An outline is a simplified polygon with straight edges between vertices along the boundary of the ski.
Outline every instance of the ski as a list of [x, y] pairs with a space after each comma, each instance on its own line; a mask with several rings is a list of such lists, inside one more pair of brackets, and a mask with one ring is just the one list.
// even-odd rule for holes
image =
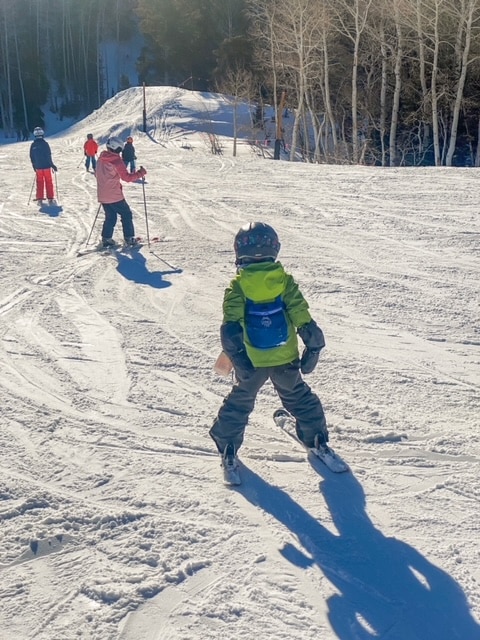
[[[144, 245], [144, 240], [140, 237], [136, 237], [136, 244], [132, 245], [124, 243], [118, 243], [104, 247], [100, 242], [100, 244], [88, 249], [84, 249], [77, 252], [77, 257], [80, 257], [94, 253], [105, 253], [107, 254], [111, 252], [111, 250], [122, 251], [133, 249], [141, 249]], [[164, 238], [157, 236], [150, 239], [150, 243], [162, 242]]]
[[224, 484], [232, 486], [237, 486], [241, 484], [241, 477], [240, 477], [238, 460], [233, 445], [229, 444], [222, 455], [222, 460], [221, 464], [224, 478]]
[[295, 428], [295, 419], [289, 412], [282, 408], [276, 410], [273, 415], [274, 422], [288, 435], [295, 441], [320, 460], [332, 471], [336, 473], [341, 473], [349, 470], [347, 463], [330, 447], [326, 444], [318, 448], [312, 447], [306, 447], [302, 441], [297, 436]]
[[110, 255], [111, 251], [121, 249], [123, 245], [118, 244], [112, 245], [105, 247], [100, 243], [100, 244], [88, 249], [81, 250], [76, 253], [77, 257], [81, 257], [95, 253]]
[[[143, 246], [144, 244], [148, 244], [148, 239], [141, 237], [136, 237], [137, 244], [136, 245], [132, 245], [132, 248], [139, 245]], [[165, 239], [164, 238], [160, 236], [157, 236], [150, 238], [149, 241], [151, 244], [161, 242]]]
[[237, 486], [241, 484], [241, 480], [239, 472], [238, 465], [236, 468], [232, 468], [226, 467], [222, 465], [224, 483], [229, 486]]

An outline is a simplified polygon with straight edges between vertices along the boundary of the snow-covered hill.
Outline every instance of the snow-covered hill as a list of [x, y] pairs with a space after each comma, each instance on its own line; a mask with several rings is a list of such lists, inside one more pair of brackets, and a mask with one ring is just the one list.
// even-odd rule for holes
[[[0, 296], [0, 572], [0, 637], [4, 640], [365, 640], [475, 640], [480, 638], [479, 536], [480, 381], [478, 169], [387, 169], [314, 165], [263, 160], [245, 144], [238, 159], [231, 156], [231, 107], [222, 97], [163, 87], [147, 92], [148, 133], [141, 133], [142, 89], [126, 90], [76, 126], [49, 138], [55, 160], [61, 210], [40, 211], [28, 200], [34, 176], [28, 158], [29, 142], [0, 146], [0, 261], [2, 280]], [[271, 385], [262, 389], [241, 450], [243, 485], [233, 490], [222, 485], [219, 461], [207, 431], [232, 381], [214, 374], [223, 292], [234, 273], [233, 238], [240, 225], [263, 219], [277, 228], [282, 244], [280, 259], [298, 281], [328, 342], [318, 367], [307, 379], [324, 403], [333, 447], [350, 463], [351, 473], [339, 475], [311, 467], [302, 451], [273, 425], [271, 416], [278, 403]], [[162, 240], [130, 253], [76, 255], [84, 246], [98, 210], [94, 177], [83, 169], [82, 144], [89, 131], [103, 141], [110, 135], [133, 135], [139, 163], [148, 169], [146, 185], [126, 184], [125, 195], [134, 210], [137, 234]], [[211, 154], [211, 135], [220, 136], [223, 153]], [[100, 212], [91, 239], [99, 240]]]

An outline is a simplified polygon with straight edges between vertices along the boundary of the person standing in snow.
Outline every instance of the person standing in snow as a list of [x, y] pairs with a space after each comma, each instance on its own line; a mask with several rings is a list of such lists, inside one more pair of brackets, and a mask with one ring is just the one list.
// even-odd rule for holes
[[122, 151], [122, 158], [128, 170], [130, 164], [130, 172], [134, 173], [136, 168], [135, 159], [136, 161], [135, 149], [133, 145], [133, 138], [130, 136], [128, 136], [125, 145]]
[[92, 133], [87, 134], [87, 139], [84, 144], [84, 148], [85, 162], [86, 171], [90, 171], [89, 170], [91, 164], [93, 172], [94, 174], [96, 170], [96, 156], [98, 149], [98, 144], [94, 139]]
[[98, 201], [102, 204], [105, 214], [105, 219], [102, 230], [102, 243], [105, 248], [116, 244], [112, 238], [118, 215], [120, 215], [125, 243], [134, 246], [137, 242], [135, 235], [132, 212], [123, 195], [121, 181], [132, 182], [145, 176], [147, 172], [143, 167], [133, 173], [128, 172], [120, 156], [123, 146], [122, 140], [115, 138], [109, 138], [106, 144], [107, 150], [101, 152], [97, 162], [96, 172]]
[[[284, 407], [296, 419], [296, 433], [306, 447], [327, 448], [328, 434], [325, 416], [320, 400], [304, 381], [301, 374], [311, 373], [317, 364], [321, 349], [325, 346], [324, 335], [309, 313], [308, 305], [292, 276], [288, 274], [277, 260], [280, 244], [276, 231], [264, 222], [254, 222], [242, 227], [236, 235], [234, 242], [236, 258], [237, 274], [225, 292], [223, 303], [223, 321], [220, 331], [222, 348], [232, 362], [237, 380], [230, 393], [225, 399], [209, 432], [221, 456], [224, 472], [236, 471], [238, 465], [237, 453], [243, 441], [246, 426], [260, 388], [270, 379]], [[305, 344], [303, 355], [299, 356], [297, 333]]]
[[40, 127], [36, 127], [33, 133], [35, 138], [30, 147], [30, 158], [33, 168], [36, 173], [36, 202], [41, 205], [45, 196], [45, 192], [49, 204], [54, 204], [54, 189], [52, 177], [52, 170], [56, 172], [57, 168], [52, 160], [51, 150], [49, 145], [44, 138], [44, 130]]

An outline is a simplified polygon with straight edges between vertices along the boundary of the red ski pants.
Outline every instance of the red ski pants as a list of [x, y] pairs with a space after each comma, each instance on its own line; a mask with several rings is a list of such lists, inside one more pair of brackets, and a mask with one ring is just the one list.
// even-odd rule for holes
[[52, 178], [52, 168], [46, 169], [36, 169], [36, 200], [45, 199], [44, 192], [46, 188], [46, 199], [54, 199], [54, 190]]

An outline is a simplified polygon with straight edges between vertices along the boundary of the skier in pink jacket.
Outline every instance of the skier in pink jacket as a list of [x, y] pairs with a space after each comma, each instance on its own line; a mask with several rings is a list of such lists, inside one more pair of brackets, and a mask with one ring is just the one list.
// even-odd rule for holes
[[124, 197], [121, 181], [130, 182], [143, 178], [147, 173], [143, 166], [133, 173], [128, 173], [120, 154], [123, 148], [123, 142], [117, 138], [109, 138], [106, 144], [107, 150], [100, 153], [96, 168], [97, 190], [98, 201], [102, 204], [105, 214], [105, 219], [102, 230], [102, 243], [104, 247], [116, 245], [112, 237], [117, 220], [117, 216], [120, 215], [125, 243], [132, 246], [137, 243], [134, 228], [131, 210]]

